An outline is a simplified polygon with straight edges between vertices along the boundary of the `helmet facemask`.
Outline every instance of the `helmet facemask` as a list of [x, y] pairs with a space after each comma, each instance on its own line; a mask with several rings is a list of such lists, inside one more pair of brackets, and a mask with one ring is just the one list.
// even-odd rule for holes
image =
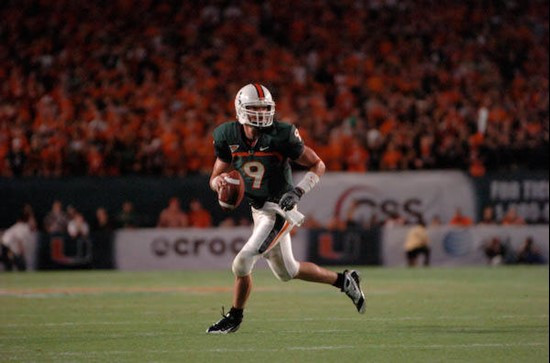
[[275, 113], [275, 103], [272, 101], [257, 101], [259, 102], [248, 103], [242, 104], [237, 110], [237, 117], [240, 123], [249, 125], [261, 128], [268, 127], [272, 125]]

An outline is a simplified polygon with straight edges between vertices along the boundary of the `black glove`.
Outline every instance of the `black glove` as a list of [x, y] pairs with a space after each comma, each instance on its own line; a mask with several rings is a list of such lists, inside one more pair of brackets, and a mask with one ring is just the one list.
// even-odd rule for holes
[[303, 196], [304, 192], [301, 188], [296, 187], [292, 190], [284, 194], [281, 198], [279, 202], [279, 206], [284, 210], [287, 211], [293, 209], [296, 204], [298, 203], [302, 196]]

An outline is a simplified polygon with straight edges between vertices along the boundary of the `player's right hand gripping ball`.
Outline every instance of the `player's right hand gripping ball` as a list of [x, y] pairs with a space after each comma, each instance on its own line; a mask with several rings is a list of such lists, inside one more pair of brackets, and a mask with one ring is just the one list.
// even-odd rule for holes
[[304, 191], [297, 187], [292, 190], [284, 194], [281, 198], [279, 202], [279, 206], [284, 210], [287, 211], [293, 209], [296, 204], [297, 204], [304, 193]]
[[226, 182], [218, 191], [218, 201], [221, 207], [225, 211], [230, 211], [238, 207], [242, 200], [243, 200], [245, 187], [243, 178], [238, 171], [234, 170], [230, 172], [224, 177]]

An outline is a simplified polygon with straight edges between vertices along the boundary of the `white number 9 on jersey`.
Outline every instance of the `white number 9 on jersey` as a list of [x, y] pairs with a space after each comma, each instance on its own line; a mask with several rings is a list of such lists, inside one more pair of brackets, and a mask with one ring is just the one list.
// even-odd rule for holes
[[259, 189], [261, 186], [262, 180], [265, 172], [265, 168], [263, 164], [257, 161], [251, 161], [245, 163], [242, 168], [246, 175], [253, 178], [252, 189]]

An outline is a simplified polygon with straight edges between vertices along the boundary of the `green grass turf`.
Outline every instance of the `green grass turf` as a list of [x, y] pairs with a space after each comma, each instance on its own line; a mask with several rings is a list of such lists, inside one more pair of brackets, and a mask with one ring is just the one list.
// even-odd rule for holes
[[299, 281], [280, 283], [266, 270], [256, 270], [254, 276], [255, 287], [240, 330], [235, 334], [216, 336], [205, 335], [205, 329], [220, 317], [221, 305], [230, 306], [232, 278], [230, 271], [193, 272], [189, 271], [149, 272], [45, 272], [0, 274], [0, 361], [28, 361], [207, 362], [211, 361], [236, 362], [424, 362], [431, 361], [548, 362], [549, 309], [548, 267], [483, 267], [448, 269], [408, 269], [360, 268], [368, 293], [367, 313], [360, 316], [347, 298], [333, 287]]

